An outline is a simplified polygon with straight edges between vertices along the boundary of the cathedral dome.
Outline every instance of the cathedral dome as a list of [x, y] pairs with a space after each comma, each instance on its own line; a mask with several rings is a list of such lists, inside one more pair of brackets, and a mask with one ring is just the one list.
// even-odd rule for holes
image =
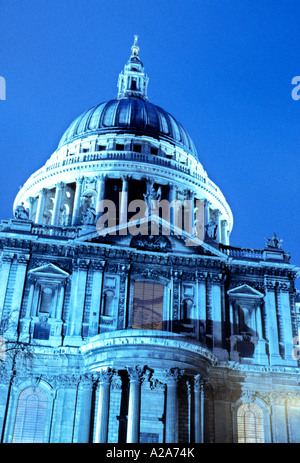
[[118, 77], [116, 96], [89, 109], [75, 119], [62, 136], [57, 148], [43, 166], [30, 177], [19, 191], [15, 199], [14, 210], [18, 216], [18, 206], [24, 205], [30, 212], [30, 218], [41, 226], [80, 226], [94, 219], [86, 216], [88, 210], [95, 211], [103, 198], [113, 201], [118, 210], [125, 209], [125, 202], [121, 204], [118, 195], [123, 191], [128, 194], [129, 202], [147, 197], [154, 193], [169, 201], [178, 200], [182, 202], [193, 199], [206, 201], [206, 226], [209, 218], [218, 228], [218, 238], [215, 233], [216, 227], [212, 227], [216, 239], [227, 244], [233, 221], [231, 210], [219, 188], [211, 181], [198, 158], [196, 149], [192, 140], [181, 124], [169, 113], [159, 106], [149, 102], [147, 94], [148, 78], [138, 54], [137, 35], [131, 49], [132, 53]]
[[126, 96], [118, 99], [114, 99], [96, 106], [90, 109], [75, 119], [61, 138], [58, 148], [70, 143], [79, 138], [84, 138], [92, 135], [110, 133], [132, 133], [136, 135], [148, 135], [155, 138], [168, 141], [182, 148], [197, 158], [197, 153], [193, 142], [187, 132], [175, 118], [163, 109], [139, 97]]

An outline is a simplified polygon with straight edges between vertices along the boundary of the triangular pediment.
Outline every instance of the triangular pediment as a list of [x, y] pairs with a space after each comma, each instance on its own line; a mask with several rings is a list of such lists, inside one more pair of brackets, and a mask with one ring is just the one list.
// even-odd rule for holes
[[61, 278], [66, 278], [70, 275], [67, 272], [61, 269], [55, 265], [51, 263], [49, 263], [31, 270], [30, 269], [29, 274], [42, 277], [43, 276], [49, 276]]
[[233, 296], [249, 297], [260, 298], [264, 297], [264, 295], [260, 292], [257, 290], [246, 284], [242, 284], [244, 285], [239, 286], [228, 291], [228, 295]]
[[[103, 243], [117, 245], [122, 245], [139, 249], [144, 248], [145, 250], [162, 251], [166, 251], [170, 252], [175, 250], [176, 246], [176, 242], [181, 244], [181, 250], [185, 250], [190, 254], [201, 254], [219, 257], [225, 260], [227, 256], [214, 246], [194, 236], [189, 235], [188, 233], [162, 219], [156, 216], [152, 218], [146, 218], [140, 219], [138, 223], [139, 227], [140, 233], [135, 235], [131, 233], [127, 223], [121, 226], [102, 229], [100, 233], [96, 230], [96, 225], [84, 227], [81, 230], [80, 236], [76, 238], [73, 242], [82, 242]], [[155, 235], [155, 240], [151, 234], [147, 232], [152, 224], [156, 224], [160, 231], [159, 235]]]

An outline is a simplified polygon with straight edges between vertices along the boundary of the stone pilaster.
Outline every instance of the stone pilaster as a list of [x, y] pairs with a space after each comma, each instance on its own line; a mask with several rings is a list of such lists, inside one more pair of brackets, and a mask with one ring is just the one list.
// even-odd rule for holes
[[212, 293], [212, 281], [210, 276], [209, 275], [206, 281], [206, 343], [209, 348], [213, 348], [213, 334], [214, 336], [213, 327], [213, 314]]
[[74, 428], [74, 436], [73, 443], [89, 443], [91, 434], [92, 414], [93, 389], [94, 385], [94, 381], [93, 376], [88, 374], [81, 377], [79, 382], [76, 406], [76, 412]]
[[65, 339], [66, 344], [71, 341], [68, 337], [72, 335], [72, 343], [74, 346], [74, 343], [81, 342], [81, 335], [83, 315], [85, 297], [87, 276], [87, 271], [89, 264], [89, 259], [78, 259], [73, 262], [73, 271], [71, 277], [71, 290], [70, 303], [71, 310], [69, 311], [70, 317], [68, 321], [68, 335]]
[[6, 292], [11, 266], [14, 257], [14, 253], [3, 252], [0, 272], [0, 320], [1, 322], [2, 315], [5, 299]]
[[264, 311], [268, 345], [269, 350], [270, 362], [272, 364], [276, 364], [281, 358], [279, 350], [279, 344], [278, 325], [273, 321], [277, 319], [276, 309], [275, 294], [275, 282], [265, 279], [265, 306]]

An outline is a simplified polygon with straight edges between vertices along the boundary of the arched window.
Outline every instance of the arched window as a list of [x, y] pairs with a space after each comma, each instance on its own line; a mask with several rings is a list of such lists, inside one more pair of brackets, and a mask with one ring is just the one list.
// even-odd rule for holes
[[18, 400], [15, 422], [12, 443], [43, 443], [46, 421], [46, 416], [48, 400], [46, 392], [39, 387], [31, 386], [23, 390], [20, 394]]
[[140, 329], [163, 330], [163, 308], [164, 290], [164, 286], [160, 284], [149, 282], [142, 282], [136, 281], [134, 285], [133, 308], [133, 319], [132, 328]]
[[238, 439], [238, 443], [264, 443], [264, 432], [263, 413], [261, 409], [256, 405], [252, 403], [246, 403], [241, 405], [238, 409], [237, 414], [237, 423]]

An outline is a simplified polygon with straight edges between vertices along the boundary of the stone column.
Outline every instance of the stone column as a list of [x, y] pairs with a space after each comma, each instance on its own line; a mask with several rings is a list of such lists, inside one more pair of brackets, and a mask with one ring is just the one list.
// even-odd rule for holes
[[194, 379], [194, 433], [195, 443], [204, 443], [204, 391], [203, 382], [200, 375], [196, 375]]
[[222, 220], [221, 223], [221, 243], [227, 245], [228, 243], [228, 225], [227, 220]]
[[166, 379], [166, 386], [167, 390], [166, 397], [166, 409], [165, 432], [165, 443], [178, 443], [178, 404], [177, 389], [177, 385], [179, 378], [183, 375], [183, 371], [177, 368], [173, 368], [165, 371]]
[[61, 208], [62, 191], [65, 184], [63, 183], [65, 182], [60, 182], [56, 184], [56, 189], [55, 193], [54, 206], [52, 218], [52, 225], [57, 225], [59, 224], [60, 206]]
[[37, 208], [36, 213], [35, 222], [41, 224], [43, 221], [43, 215], [44, 211], [45, 201], [47, 190], [46, 188], [43, 188], [39, 193]]
[[129, 384], [129, 402], [128, 411], [127, 434], [126, 443], [139, 443], [140, 414], [141, 390], [141, 379], [144, 371], [144, 367], [134, 366], [136, 367], [128, 367], [127, 369], [129, 376], [130, 383]]
[[[126, 225], [128, 218], [127, 219], [128, 199], [128, 182], [131, 177], [126, 175], [125, 175], [121, 177], [122, 181], [122, 191], [120, 195], [120, 199], [119, 208], [120, 211], [119, 216], [119, 222], [120, 226], [122, 226]], [[126, 229], [125, 234], [127, 234], [127, 230]]]
[[105, 196], [105, 184], [107, 176], [105, 175], [99, 175], [97, 178], [97, 190], [96, 209], [96, 218], [98, 218], [100, 213], [99, 210], [99, 208], [100, 202], [104, 200], [105, 199], [104, 194]]
[[221, 215], [222, 215], [220, 210], [218, 210], [216, 211], [217, 223], [217, 242], [221, 243], [222, 241], [222, 234], [221, 219]]
[[[192, 191], [188, 191], [187, 198], [188, 199], [184, 201], [185, 206], [184, 221], [184, 229], [187, 233], [191, 235], [193, 234], [194, 226], [194, 199], [195, 193]], [[187, 206], [187, 211], [186, 209]]]
[[84, 177], [82, 176], [83, 177], [76, 178], [76, 188], [74, 198], [73, 208], [72, 217], [72, 226], [75, 226], [80, 224], [80, 203], [82, 188]]
[[206, 199], [204, 201], [204, 226], [206, 226], [209, 222], [210, 217], [209, 216], [209, 211], [211, 204], [211, 202]]
[[29, 206], [29, 217], [32, 221], [33, 219], [33, 206], [35, 202], [36, 198], [34, 197], [30, 197], [28, 198]]
[[177, 214], [176, 208], [177, 190], [176, 186], [171, 183], [169, 183], [169, 203], [174, 205], [174, 207], [170, 208], [170, 222], [173, 226], [177, 224], [178, 220], [176, 222], [176, 212]]
[[99, 371], [99, 378], [98, 382], [99, 386], [99, 394], [97, 416], [96, 430], [95, 443], [107, 443], [108, 433], [109, 410], [110, 406], [110, 384], [113, 373], [114, 372], [110, 369]]

